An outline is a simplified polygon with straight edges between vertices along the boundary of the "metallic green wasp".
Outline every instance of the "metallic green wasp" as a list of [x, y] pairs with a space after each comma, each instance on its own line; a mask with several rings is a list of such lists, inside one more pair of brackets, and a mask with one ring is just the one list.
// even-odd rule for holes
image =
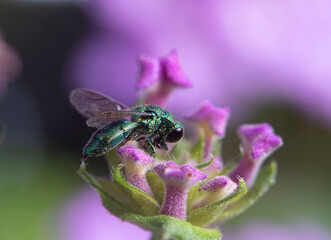
[[146, 152], [150, 154], [155, 154], [155, 147], [164, 150], [168, 149], [166, 142], [177, 142], [182, 138], [184, 131], [182, 126], [179, 122], [175, 122], [171, 113], [155, 105], [149, 105], [138, 107], [132, 109], [118, 102], [99, 93], [85, 89], [75, 89], [70, 94], [70, 102], [80, 114], [87, 118], [87, 125], [99, 129], [92, 134], [88, 142], [83, 149], [83, 159], [105, 155], [110, 150], [125, 143], [130, 140], [135, 140], [139, 141]]

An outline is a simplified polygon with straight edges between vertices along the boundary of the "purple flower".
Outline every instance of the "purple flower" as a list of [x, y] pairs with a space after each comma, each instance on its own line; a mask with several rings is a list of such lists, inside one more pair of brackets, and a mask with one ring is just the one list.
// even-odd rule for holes
[[187, 116], [186, 119], [191, 122], [194, 123], [203, 128], [204, 131], [207, 136], [212, 136], [216, 135], [222, 139], [225, 135], [226, 128], [228, 119], [230, 114], [230, 109], [228, 108], [222, 108], [214, 107], [209, 101], [205, 101], [202, 106], [200, 106], [199, 110], [190, 116]]
[[149, 186], [145, 175], [148, 169], [152, 164], [155, 160], [147, 154], [142, 150], [130, 146], [126, 146], [118, 149], [118, 155], [120, 156], [121, 160], [124, 164], [125, 169], [126, 179], [129, 183], [148, 194], [148, 195], [153, 196], [153, 194]]
[[215, 107], [207, 100], [195, 113], [184, 118], [189, 121], [195, 124], [203, 130], [205, 138], [204, 155], [204, 161], [208, 161], [213, 149], [215, 141], [215, 137], [222, 138], [224, 137], [228, 120], [230, 113], [230, 108], [221, 108]]
[[239, 127], [238, 132], [240, 136], [242, 143], [243, 156], [241, 161], [237, 167], [233, 170], [230, 176], [232, 180], [237, 181], [238, 176], [243, 177], [248, 187], [251, 187], [254, 183], [258, 172], [265, 159], [276, 150], [283, 145], [282, 138], [274, 134], [273, 130], [271, 126], [267, 124], [247, 124]]
[[193, 167], [186, 165], [179, 166], [173, 162], [167, 162], [157, 165], [154, 169], [155, 171], [160, 177], [163, 181], [165, 185], [165, 197], [159, 214], [172, 216], [180, 219], [185, 220], [186, 218], [187, 202], [187, 194], [190, 188], [206, 179], [207, 176]]
[[145, 89], [149, 87], [151, 87], [155, 84], [160, 80], [160, 76], [161, 68], [160, 59], [156, 58], [149, 57], [144, 55], [139, 56], [140, 70], [140, 77], [136, 85], [136, 89], [138, 90]]
[[181, 67], [179, 65], [179, 61], [177, 51], [173, 49], [164, 57], [157, 58], [153, 58], [142, 55], [139, 57], [139, 61], [141, 69], [140, 78], [139, 76], [136, 88], [138, 90], [145, 89], [151, 87], [158, 82], [166, 83], [174, 87], [190, 87], [192, 86], [191, 82], [187, 79], [182, 71]]
[[160, 58], [153, 58], [142, 55], [140, 56], [139, 61], [141, 70], [136, 87], [137, 90], [145, 90], [144, 103], [152, 105], [157, 105], [163, 107], [165, 106], [172, 91], [176, 88], [180, 87], [184, 88], [192, 86], [189, 80], [186, 78], [179, 65], [178, 55], [176, 50], [174, 48], [167, 56]]

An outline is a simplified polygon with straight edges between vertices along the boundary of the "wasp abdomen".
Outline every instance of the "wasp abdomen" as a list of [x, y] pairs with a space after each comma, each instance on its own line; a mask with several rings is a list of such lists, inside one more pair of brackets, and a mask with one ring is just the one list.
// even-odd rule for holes
[[110, 124], [104, 128], [94, 133], [86, 145], [83, 150], [83, 157], [84, 159], [90, 156], [95, 157], [101, 156], [106, 154], [109, 150], [116, 148], [119, 145], [125, 141], [129, 140], [129, 136], [132, 132], [138, 125], [138, 123], [134, 122], [125, 119], [121, 119], [123, 120], [116, 121]]

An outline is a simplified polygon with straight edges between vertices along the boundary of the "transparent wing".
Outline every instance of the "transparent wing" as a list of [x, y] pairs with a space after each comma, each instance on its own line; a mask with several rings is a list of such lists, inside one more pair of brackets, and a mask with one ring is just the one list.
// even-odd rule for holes
[[91, 90], [79, 88], [71, 91], [69, 99], [71, 103], [78, 112], [86, 118], [90, 118], [105, 112], [129, 110], [129, 107], [99, 93]]
[[105, 112], [93, 117], [88, 119], [86, 122], [86, 124], [90, 127], [94, 127], [100, 129], [104, 127], [110, 123], [117, 120], [132, 116], [133, 115], [145, 116], [147, 117], [152, 116], [152, 114], [143, 112], [125, 111], [108, 111], [110, 112]]

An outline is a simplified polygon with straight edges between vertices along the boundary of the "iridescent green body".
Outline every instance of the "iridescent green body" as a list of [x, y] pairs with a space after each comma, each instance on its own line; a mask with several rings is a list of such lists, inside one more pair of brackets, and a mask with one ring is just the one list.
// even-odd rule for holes
[[[175, 122], [171, 113], [157, 106], [151, 105], [147, 105], [132, 109], [132, 112], [139, 112], [150, 113], [150, 116], [132, 115], [130, 120], [126, 119], [121, 119], [113, 122], [93, 134], [83, 150], [83, 158], [86, 158], [90, 156], [100, 156], [105, 154], [110, 150], [125, 143], [129, 140], [136, 140], [141, 141], [142, 147], [150, 154], [155, 153], [155, 146], [164, 150], [168, 150], [166, 142], [174, 142], [179, 140], [183, 134], [183, 130], [182, 126], [179, 122]], [[179, 129], [181, 129], [180, 136], [173, 134]]]
[[83, 150], [83, 158], [86, 158], [88, 156], [100, 156], [106, 154], [110, 150], [117, 146], [127, 138], [138, 125], [138, 123], [130, 121], [126, 119], [122, 119], [114, 122], [110, 124], [104, 128], [95, 132], [91, 137], [89, 141], [86, 145]]

